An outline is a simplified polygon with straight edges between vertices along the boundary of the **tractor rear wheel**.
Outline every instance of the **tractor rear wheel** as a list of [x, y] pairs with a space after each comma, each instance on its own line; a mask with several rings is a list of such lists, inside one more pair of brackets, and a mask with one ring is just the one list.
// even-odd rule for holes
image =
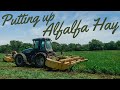
[[35, 66], [39, 68], [43, 68], [45, 65], [45, 60], [44, 56], [40, 55], [37, 55], [35, 58]]
[[25, 65], [25, 62], [23, 56], [21, 54], [17, 54], [19, 55], [16, 55], [15, 60], [15, 64], [19, 67], [21, 67]]

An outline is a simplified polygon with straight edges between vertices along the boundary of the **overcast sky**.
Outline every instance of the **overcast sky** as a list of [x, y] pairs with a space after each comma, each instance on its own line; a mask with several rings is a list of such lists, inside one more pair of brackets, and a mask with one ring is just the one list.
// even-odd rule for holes
[[[104, 30], [104, 29], [100, 31], [100, 27], [98, 26], [96, 30], [97, 31], [93, 31], [94, 26], [92, 25], [95, 24], [94, 18], [95, 19], [101, 18], [100, 21], [102, 23], [106, 16], [107, 18], [107, 19], [105, 23], [111, 22], [111, 23], [115, 22], [114, 23], [118, 22], [118, 25], [120, 25], [120, 12], [114, 11], [0, 11], [0, 45], [7, 44], [9, 44], [9, 41], [12, 40], [17, 40], [29, 43], [32, 43], [32, 39], [35, 38], [43, 37], [43, 31], [52, 23], [54, 22], [56, 24], [58, 21], [62, 23], [64, 20], [64, 23], [62, 29], [63, 29], [66, 27], [71, 27], [74, 21], [77, 20], [79, 20], [78, 21], [82, 19], [82, 20], [79, 27], [81, 28], [82, 26], [87, 25], [88, 25], [89, 31], [87, 32], [79, 32], [78, 36], [75, 37], [77, 38], [73, 38], [73, 34], [62, 34], [60, 38], [57, 40], [55, 40], [55, 34], [54, 36], [52, 32], [50, 36], [47, 35], [50, 33], [46, 33], [46, 34], [44, 37], [48, 37], [52, 39], [52, 41], [55, 41], [61, 43], [68, 43], [66, 44], [72, 43], [76, 43], [85, 44], [89, 42], [89, 41], [93, 39], [97, 39], [103, 42], [115, 41], [120, 40], [120, 27], [116, 30], [114, 34], [112, 34], [112, 31], [114, 30]], [[11, 25], [11, 23], [12, 19], [16, 19], [20, 14], [28, 14], [29, 18], [31, 16], [36, 17], [34, 16], [39, 16], [40, 21], [37, 23], [35, 27], [33, 27], [33, 24], [35, 23], [31, 23], [20, 25]], [[49, 22], [47, 26], [45, 22], [42, 22], [42, 19], [44, 15], [49, 15], [53, 12], [55, 15], [55, 16], [53, 20]], [[2, 19], [2, 17], [7, 14], [12, 14], [13, 16], [11, 20], [5, 23], [5, 24], [3, 27], [2, 25], [5, 19], [6, 18]]]

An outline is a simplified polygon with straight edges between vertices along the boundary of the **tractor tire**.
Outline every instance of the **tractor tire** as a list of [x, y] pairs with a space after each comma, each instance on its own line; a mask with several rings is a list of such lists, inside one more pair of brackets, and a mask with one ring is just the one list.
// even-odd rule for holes
[[22, 67], [25, 66], [25, 61], [23, 55], [19, 54], [17, 54], [15, 58], [15, 63], [18, 67]]
[[35, 67], [40, 68], [46, 67], [45, 66], [45, 62], [46, 60], [44, 56], [42, 55], [37, 55], [35, 58], [34, 64], [35, 62]]

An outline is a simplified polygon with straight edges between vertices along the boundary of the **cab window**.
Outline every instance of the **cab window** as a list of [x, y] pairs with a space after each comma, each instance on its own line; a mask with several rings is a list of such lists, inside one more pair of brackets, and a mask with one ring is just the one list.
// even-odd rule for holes
[[40, 47], [41, 45], [40, 50], [44, 51], [45, 49], [45, 41], [42, 41]]
[[35, 49], [39, 49], [39, 41], [34, 41], [34, 47]]

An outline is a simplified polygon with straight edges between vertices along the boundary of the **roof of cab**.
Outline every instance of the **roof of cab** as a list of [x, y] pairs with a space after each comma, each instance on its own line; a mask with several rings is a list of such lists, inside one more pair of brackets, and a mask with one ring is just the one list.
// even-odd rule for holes
[[45, 39], [52, 40], [49, 38], [37, 38], [33, 39], [33, 41], [36, 40], [47, 40]]

